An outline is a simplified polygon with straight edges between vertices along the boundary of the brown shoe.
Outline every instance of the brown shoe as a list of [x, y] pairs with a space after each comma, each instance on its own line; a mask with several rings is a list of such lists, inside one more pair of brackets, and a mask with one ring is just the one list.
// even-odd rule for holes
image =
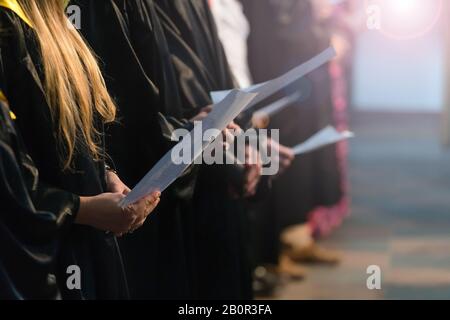
[[297, 247], [295, 248], [291, 247], [287, 247], [284, 251], [292, 260], [296, 262], [309, 263], [324, 264], [333, 265], [338, 264], [341, 260], [341, 255], [335, 251], [323, 248], [313, 243], [313, 244], [301, 248]]
[[285, 229], [282, 233], [280, 239], [283, 245], [290, 247], [301, 248], [309, 246], [314, 243], [314, 239], [312, 235], [312, 229], [306, 224], [299, 225], [295, 225]]

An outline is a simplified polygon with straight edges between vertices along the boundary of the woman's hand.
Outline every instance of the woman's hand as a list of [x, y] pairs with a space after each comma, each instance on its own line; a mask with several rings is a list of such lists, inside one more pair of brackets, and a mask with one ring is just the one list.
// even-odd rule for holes
[[201, 121], [203, 121], [205, 119], [212, 110], [212, 106], [208, 106], [202, 109], [201, 109], [200, 113], [196, 115], [196, 116], [189, 120], [192, 122]]
[[80, 208], [78, 213], [76, 222], [83, 225], [87, 225], [106, 232], [111, 232], [115, 234], [122, 234], [128, 232], [135, 221], [135, 217], [132, 215], [125, 212], [119, 205], [125, 196], [121, 193], [106, 193], [91, 197], [80, 197]]
[[119, 203], [124, 199], [125, 195], [121, 193], [106, 193], [91, 197], [80, 197], [80, 208], [77, 217], [76, 223], [93, 227], [106, 232], [111, 232], [118, 236], [131, 232], [142, 226], [149, 214], [155, 209], [159, 202], [160, 193], [156, 192], [126, 208], [120, 208]]
[[245, 165], [246, 173], [245, 171], [244, 194], [245, 197], [251, 197], [255, 195], [257, 191], [258, 185], [261, 178], [262, 172], [262, 163], [260, 155], [258, 151], [249, 146], [246, 146], [245, 153], [246, 161]]
[[161, 192], [155, 192], [143, 199], [123, 209], [125, 212], [134, 216], [135, 219], [129, 231], [131, 233], [143, 226], [147, 218], [150, 214], [156, 208], [160, 201]]
[[279, 175], [286, 171], [292, 164], [295, 158], [294, 152], [293, 152], [292, 148], [287, 147], [282, 145], [271, 139], [269, 139], [268, 142], [268, 147], [271, 154], [277, 153], [279, 156], [278, 163], [279, 161], [280, 169], [277, 175]]
[[121, 194], [126, 195], [131, 191], [121, 180], [115, 172], [108, 170], [106, 173], [106, 175], [107, 191], [113, 193], [117, 193]]
[[282, 173], [286, 170], [291, 166], [293, 161], [294, 161], [295, 157], [293, 149], [282, 145], [278, 145], [280, 157], [280, 166]]
[[243, 133], [243, 131], [241, 127], [233, 121], [231, 123], [227, 125], [227, 129], [231, 130], [232, 131], [234, 135], [238, 135], [242, 133]]
[[265, 129], [269, 126], [270, 122], [270, 117], [266, 114], [263, 112], [256, 112], [253, 116], [251, 120], [252, 126], [255, 128], [261, 129]]

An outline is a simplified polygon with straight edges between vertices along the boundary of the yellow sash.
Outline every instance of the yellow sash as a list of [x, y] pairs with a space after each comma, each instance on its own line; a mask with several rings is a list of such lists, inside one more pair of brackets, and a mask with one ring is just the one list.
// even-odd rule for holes
[[[6, 97], [3, 92], [3, 91], [0, 90], [0, 101], [6, 103], [4, 104], [8, 104], [8, 101]], [[16, 120], [17, 118], [15, 114], [11, 111], [9, 111], [10, 116], [12, 120]]]
[[0, 7], [8, 8], [9, 9], [18, 15], [28, 26], [32, 27], [31, 21], [27, 18], [22, 8], [16, 0], [0, 0]]

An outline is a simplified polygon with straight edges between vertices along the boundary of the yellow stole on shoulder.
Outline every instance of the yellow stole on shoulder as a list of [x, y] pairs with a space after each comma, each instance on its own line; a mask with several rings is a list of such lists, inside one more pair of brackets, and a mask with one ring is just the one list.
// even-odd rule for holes
[[[2, 90], [0, 90], [0, 101], [6, 104], [7, 105], [8, 105], [8, 101]], [[17, 118], [15, 114], [11, 111], [9, 111], [10, 116], [12, 120], [16, 120]]]
[[0, 0], [0, 7], [3, 7], [9, 9], [18, 15], [28, 26], [32, 27], [32, 24], [30, 20], [28, 19], [19, 3], [15, 0]]

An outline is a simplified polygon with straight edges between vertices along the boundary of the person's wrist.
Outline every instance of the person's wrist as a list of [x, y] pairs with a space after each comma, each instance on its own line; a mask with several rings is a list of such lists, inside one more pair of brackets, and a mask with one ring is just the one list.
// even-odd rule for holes
[[78, 224], [85, 225], [90, 225], [91, 219], [91, 210], [92, 202], [94, 197], [80, 197], [80, 203], [78, 212], [77, 217], [75, 222]]

